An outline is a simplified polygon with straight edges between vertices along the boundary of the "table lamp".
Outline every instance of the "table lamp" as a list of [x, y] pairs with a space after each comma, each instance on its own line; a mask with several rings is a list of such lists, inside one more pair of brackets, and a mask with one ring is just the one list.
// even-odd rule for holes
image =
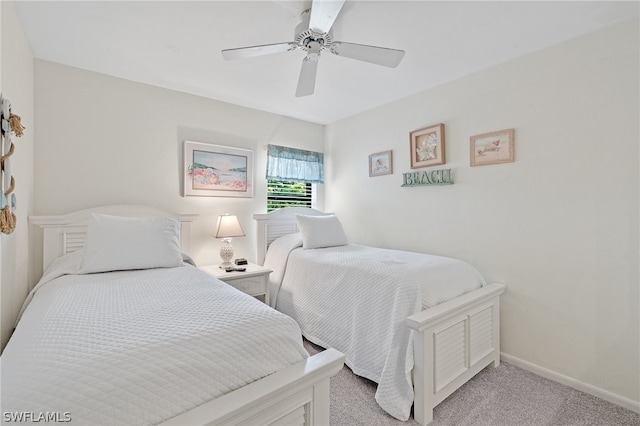
[[233, 257], [234, 251], [231, 242], [232, 237], [238, 237], [245, 236], [245, 234], [239, 223], [237, 216], [226, 214], [219, 216], [214, 236], [217, 238], [222, 238], [223, 244], [220, 250], [220, 256], [223, 262], [220, 264], [220, 268], [226, 269], [234, 266], [230, 261]]

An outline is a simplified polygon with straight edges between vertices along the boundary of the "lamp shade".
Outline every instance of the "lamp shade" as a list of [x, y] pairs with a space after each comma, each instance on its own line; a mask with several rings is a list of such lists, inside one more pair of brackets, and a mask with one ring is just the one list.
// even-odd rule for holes
[[239, 223], [237, 216], [227, 214], [219, 216], [214, 236], [217, 238], [226, 238], [246, 236]]

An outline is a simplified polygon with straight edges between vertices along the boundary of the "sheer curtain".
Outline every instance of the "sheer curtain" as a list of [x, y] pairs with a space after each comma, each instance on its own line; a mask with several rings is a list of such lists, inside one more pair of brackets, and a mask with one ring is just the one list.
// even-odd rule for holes
[[288, 181], [310, 183], [324, 183], [323, 157], [323, 153], [316, 152], [274, 145], [268, 145], [267, 167], [266, 178], [272, 180]]

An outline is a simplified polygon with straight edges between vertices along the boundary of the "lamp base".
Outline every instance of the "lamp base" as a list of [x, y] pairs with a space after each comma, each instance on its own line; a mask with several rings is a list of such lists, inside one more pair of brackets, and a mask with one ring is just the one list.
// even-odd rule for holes
[[226, 269], [232, 267], [231, 259], [233, 258], [234, 251], [232, 246], [230, 242], [231, 242], [231, 238], [223, 238], [223, 244], [220, 250], [220, 258], [224, 261], [220, 264], [220, 268]]

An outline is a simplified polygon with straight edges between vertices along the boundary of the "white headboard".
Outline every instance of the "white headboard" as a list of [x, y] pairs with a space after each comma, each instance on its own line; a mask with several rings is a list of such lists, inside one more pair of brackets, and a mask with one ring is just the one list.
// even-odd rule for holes
[[175, 217], [179, 219], [181, 224], [180, 233], [180, 245], [183, 252], [189, 253], [191, 237], [191, 223], [199, 216], [194, 214], [188, 215], [179, 215], [149, 206], [129, 205], [111, 205], [76, 211], [62, 215], [40, 216], [29, 216], [29, 222], [44, 229], [43, 244], [43, 269], [47, 267], [53, 260], [65, 254], [73, 252], [83, 247], [85, 242], [87, 222], [91, 213], [97, 213], [130, 217]]
[[331, 213], [324, 213], [314, 209], [301, 207], [289, 207], [270, 212], [265, 214], [253, 214], [253, 219], [257, 221], [257, 260], [258, 264], [263, 265], [267, 250], [272, 241], [282, 236], [293, 233], [298, 232], [296, 215], [311, 215], [318, 216], [327, 215]]

